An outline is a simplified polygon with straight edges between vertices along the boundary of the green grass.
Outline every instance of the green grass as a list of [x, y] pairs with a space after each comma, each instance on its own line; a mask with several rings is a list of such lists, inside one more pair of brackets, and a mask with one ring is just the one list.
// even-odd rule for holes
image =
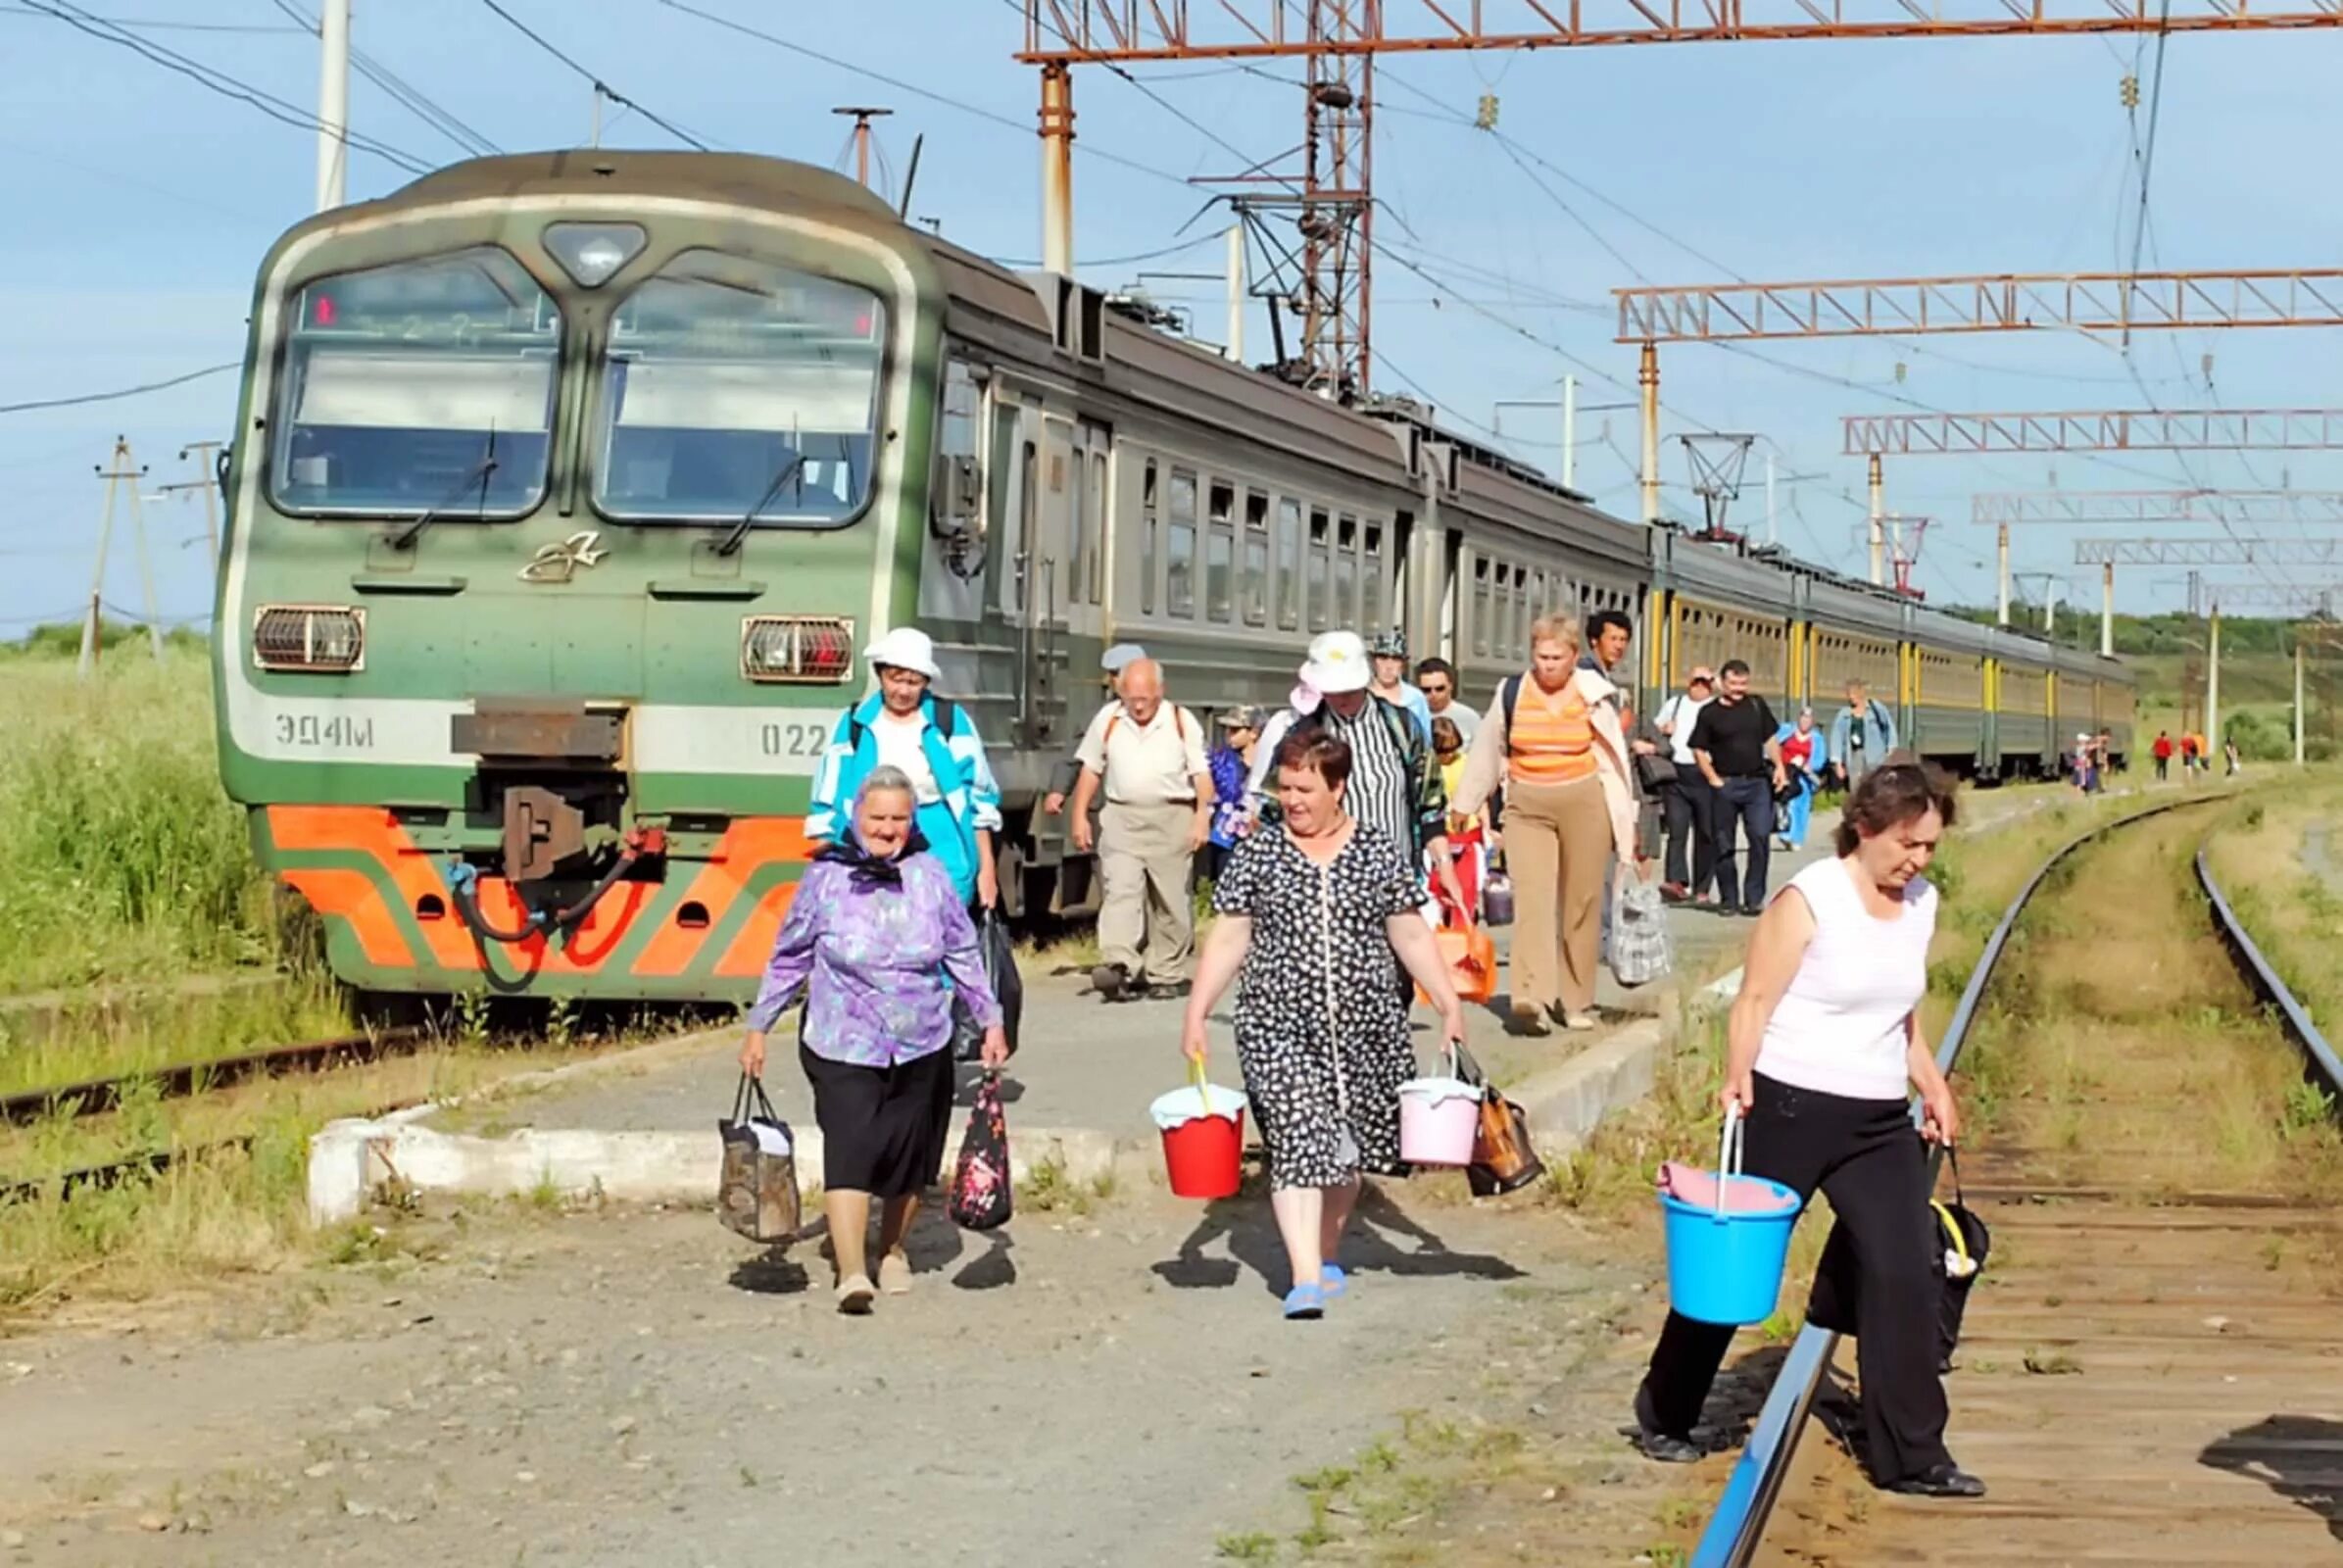
[[243, 812], [223, 796], [218, 777], [208, 669], [201, 650], [173, 646], [157, 664], [139, 643], [112, 649], [91, 680], [81, 681], [70, 660], [14, 653], [0, 662], [0, 995], [107, 983], [149, 983], [190, 973], [274, 963], [279, 946], [268, 886], [252, 856]]

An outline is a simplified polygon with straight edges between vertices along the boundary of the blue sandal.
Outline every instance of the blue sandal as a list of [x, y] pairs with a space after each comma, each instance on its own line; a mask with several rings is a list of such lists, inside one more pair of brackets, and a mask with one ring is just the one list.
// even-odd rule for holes
[[1343, 1270], [1336, 1264], [1330, 1262], [1322, 1265], [1320, 1288], [1323, 1298], [1330, 1301], [1343, 1298], [1347, 1290], [1347, 1278]]
[[1283, 1306], [1284, 1316], [1291, 1321], [1316, 1320], [1324, 1315], [1324, 1296], [1320, 1286], [1313, 1284], [1295, 1285], [1286, 1296]]

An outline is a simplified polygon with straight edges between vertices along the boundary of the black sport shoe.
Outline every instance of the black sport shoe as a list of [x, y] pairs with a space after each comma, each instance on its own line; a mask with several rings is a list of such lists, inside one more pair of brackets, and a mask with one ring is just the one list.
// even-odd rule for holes
[[1741, 906], [1738, 911], [1740, 915], [1746, 918], [1756, 918], [1762, 915], [1764, 911], [1764, 906], [1759, 903], [1752, 903]]
[[1676, 1464], [1696, 1462], [1704, 1456], [1704, 1450], [1687, 1436], [1671, 1435], [1658, 1430], [1647, 1389], [1639, 1386], [1633, 1404], [1636, 1429], [1635, 1445], [1645, 1456], [1658, 1462]]
[[1109, 1001], [1121, 1000], [1130, 985], [1128, 973], [1123, 965], [1102, 963], [1093, 969], [1091, 976], [1094, 987], [1102, 997]]
[[1977, 1498], [1984, 1496], [1987, 1489], [1980, 1480], [1948, 1461], [1933, 1465], [1919, 1473], [1889, 1484], [1884, 1490], [1897, 1494], [1939, 1498]]

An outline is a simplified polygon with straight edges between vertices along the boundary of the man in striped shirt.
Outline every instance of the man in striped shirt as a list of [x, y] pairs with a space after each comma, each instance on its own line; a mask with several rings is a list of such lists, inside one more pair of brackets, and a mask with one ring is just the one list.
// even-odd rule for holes
[[1316, 699], [1307, 710], [1290, 710], [1271, 718], [1257, 746], [1246, 791], [1260, 803], [1260, 819], [1268, 823], [1277, 820], [1273, 757], [1289, 734], [1319, 728], [1344, 741], [1354, 755], [1345, 807], [1354, 820], [1381, 830], [1403, 852], [1424, 859], [1458, 907], [1465, 907], [1446, 845], [1446, 788], [1407, 710], [1369, 691], [1371, 676], [1366, 648], [1355, 632], [1325, 632], [1312, 641], [1296, 698]]

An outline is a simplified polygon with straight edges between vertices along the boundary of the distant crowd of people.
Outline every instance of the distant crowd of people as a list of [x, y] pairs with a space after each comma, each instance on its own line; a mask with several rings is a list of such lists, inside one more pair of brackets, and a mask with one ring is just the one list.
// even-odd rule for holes
[[[2151, 748], [2156, 779], [2161, 782], [2169, 779], [2171, 763], [2176, 756], [2181, 762], [2184, 781], [2192, 781], [2201, 773], [2210, 778], [2212, 767], [2212, 754], [2207, 738], [2199, 732], [2185, 732], [2175, 741], [2168, 730], [2160, 730]], [[2240, 751], [2232, 735], [2224, 739], [2222, 748], [2224, 771], [2227, 776], [2238, 776], [2242, 771]]]

